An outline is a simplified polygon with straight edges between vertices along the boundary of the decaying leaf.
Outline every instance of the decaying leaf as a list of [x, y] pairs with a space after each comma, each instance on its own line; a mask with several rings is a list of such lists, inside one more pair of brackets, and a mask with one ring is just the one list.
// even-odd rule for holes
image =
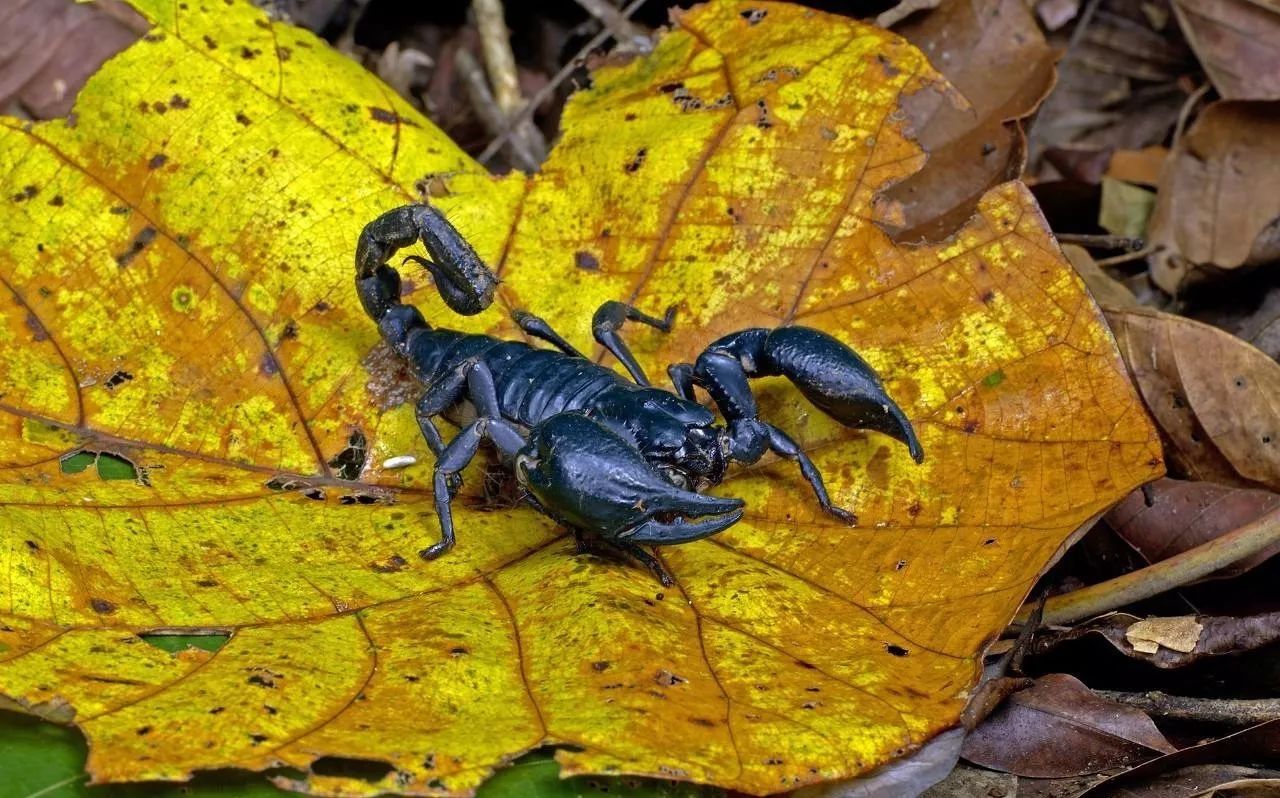
[[[1080, 798], [1119, 798], [1135, 795], [1145, 795], [1140, 786], [1158, 776], [1193, 766], [1246, 762], [1256, 766], [1273, 767], [1280, 763], [1280, 719], [1250, 727], [1239, 732], [1203, 744], [1190, 746], [1169, 754], [1151, 760], [1110, 778], [1080, 794]], [[1214, 786], [1211, 781], [1203, 787]]]
[[[1244, 617], [1197, 616], [1178, 619], [1142, 619], [1126, 613], [1114, 613], [1068, 630], [1052, 631], [1038, 635], [1033, 645], [1033, 653], [1044, 654], [1065, 642], [1091, 635], [1100, 635], [1126, 656], [1143, 660], [1163, 669], [1183, 667], [1209, 657], [1239, 654], [1273, 644], [1280, 639], [1280, 613], [1267, 613]], [[1153, 626], [1186, 630], [1183, 634], [1171, 637], [1151, 631]], [[1135, 646], [1135, 638], [1157, 643], [1173, 643], [1175, 645]], [[1185, 644], [1192, 636], [1195, 642], [1188, 648]], [[1139, 627], [1138, 633], [1132, 634], [1133, 627]]]
[[909, 18], [897, 31], [918, 47], [963, 96], [963, 103], [938, 92], [923, 92], [909, 99], [904, 108], [928, 159], [925, 167], [888, 190], [884, 195], [902, 215], [889, 221], [901, 240], [935, 239], [951, 233], [971, 216], [979, 200], [991, 187], [1019, 177], [1025, 162], [1026, 141], [1019, 121], [1033, 114], [1053, 86], [1056, 55], [1048, 46], [1028, 6], [1021, 0], [949, 0], [930, 13]]
[[1162, 648], [1185, 654], [1194, 651], [1205, 627], [1193, 616], [1179, 616], [1177, 617], [1151, 618], [1140, 620], [1130, 625], [1125, 631], [1126, 641], [1139, 653], [1152, 654], [1157, 652]]
[[1171, 4], [1184, 34], [1220, 95], [1230, 100], [1280, 100], [1280, 4], [1273, 0], [1173, 0]]
[[1166, 452], [1174, 472], [1185, 478], [1249, 488], [1263, 487], [1280, 491], [1280, 365], [1251, 346], [1218, 329], [1185, 318], [1147, 309], [1110, 310], [1106, 313], [1137, 386], [1167, 440]]
[[76, 94], [87, 79], [103, 62], [133, 42], [148, 29], [147, 23], [121, 0], [104, 0], [92, 4], [68, 2], [64, 0], [7, 0], [0, 12], [0, 112], [15, 103], [32, 118], [43, 119], [66, 115], [70, 110]]
[[[761, 793], [865, 773], [955, 725], [980, 669], [980, 654], [1076, 528], [1161, 471], [1160, 447], [1099, 312], [1058, 252], [1026, 188], [1013, 183], [990, 191], [955, 237], [933, 247], [899, 248], [872, 221], [872, 197], [925, 159], [903, 132], [898, 100], [939, 79], [916, 49], [884, 31], [786, 4], [717, 2], [682, 15], [650, 56], [595, 73], [593, 87], [567, 105], [562, 140], [539, 175], [493, 180], [385, 86], [308, 33], [273, 22], [246, 4], [138, 1], [156, 27], [97, 74], [79, 96], [75, 124], [0, 122], [6, 312], [0, 330], [4, 459], [1, 472], [0, 695], [32, 712], [74, 720], [89, 738], [95, 780], [178, 779], [208, 768], [296, 767], [315, 794], [465, 794], [512, 756], [551, 743], [566, 773], [647, 773]], [[432, 460], [413, 419], [413, 389], [385, 356], [352, 291], [353, 243], [365, 222], [428, 192], [503, 276], [499, 305], [469, 320], [453, 317], [418, 273], [410, 297], [432, 322], [511, 336], [506, 307], [529, 307], [586, 350], [590, 310], [606, 299], [630, 299], [646, 310], [680, 305], [676, 332], [629, 335], [651, 374], [732, 329], [794, 321], [823, 328], [860, 349], [914, 421], [929, 456], [919, 468], [884, 437], [845, 430], [777, 381], [759, 385], [763, 415], [796, 436], [826, 473], [833, 497], [863, 519], [856, 529], [830, 522], [788, 462], [737, 471], [722, 490], [747, 499], [749, 517], [717, 538], [663, 552], [680, 585], [664, 592], [644, 570], [575, 554], [565, 532], [532, 510], [484, 503], [478, 463], [457, 509], [458, 549], [430, 564], [413, 553], [438, 534], [429, 491]], [[162, 652], [137, 636], [153, 629], [228, 631], [217, 651]], [[63, 472], [63, 457], [78, 451], [113, 452], [145, 480]], [[377, 784], [306, 771], [327, 755], [388, 764]], [[383, 464], [405, 454], [417, 462], [398, 471]]]
[[[1114, 531], [1150, 562], [1164, 560], [1219, 537], [1280, 507], [1280, 494], [1265, 490], [1234, 488], [1209, 483], [1161, 479], [1133, 493], [1108, 513], [1105, 518]], [[1215, 574], [1219, 578], [1232, 577], [1248, 571], [1280, 552], [1279, 546], [1240, 561]]]
[[1175, 750], [1143, 712], [1098, 697], [1076, 678], [1065, 674], [1050, 674], [1036, 680], [1034, 685], [1017, 693], [966, 738], [961, 756], [974, 764], [1022, 776], [1053, 778], [1096, 773], [1145, 760]]
[[1156, 206], [1151, 218], [1149, 239], [1156, 252], [1152, 258], [1152, 279], [1168, 293], [1177, 294], [1187, 281], [1216, 273], [1280, 260], [1280, 193], [1273, 190], [1280, 180], [1280, 102], [1222, 101], [1207, 108], [1173, 150], [1161, 176]]

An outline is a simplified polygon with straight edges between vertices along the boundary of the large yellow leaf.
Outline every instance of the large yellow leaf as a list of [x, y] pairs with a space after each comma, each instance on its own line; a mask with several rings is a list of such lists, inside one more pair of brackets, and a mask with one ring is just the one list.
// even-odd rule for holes
[[[924, 156], [903, 132], [899, 98], [939, 79], [915, 49], [886, 32], [788, 5], [716, 3], [685, 14], [648, 58], [602, 70], [566, 110], [563, 139], [538, 177], [493, 180], [381, 83], [307, 33], [269, 21], [249, 6], [137, 0], [156, 28], [89, 82], [70, 122], [0, 122], [5, 323], [0, 328], [4, 470], [0, 471], [0, 693], [20, 706], [82, 727], [96, 780], [179, 779], [206, 767], [306, 767], [326, 754], [386, 761], [396, 769], [379, 787], [421, 794], [469, 792], [495, 767], [532, 747], [555, 742], [566, 771], [661, 774], [761, 793], [864, 772], [957, 723], [984, 644], [1001, 629], [1041, 570], [1081, 524], [1160, 471], [1159, 446], [1096, 308], [1058, 251], [1028, 193], [1019, 183], [994, 189], [956, 237], [935, 247], [897, 248], [872, 221], [895, 214], [875, 193], [921, 166]], [[456, 551], [430, 564], [413, 554], [438, 534], [429, 496], [430, 458], [414, 427], [407, 386], [357, 307], [352, 284], [353, 243], [363, 223], [427, 189], [504, 277], [500, 305], [530, 307], [585, 348], [589, 313], [603, 299], [630, 299], [649, 310], [681, 305], [675, 333], [628, 332], [652, 373], [735, 327], [798, 322], [823, 328], [855, 346], [879, 369], [917, 427], [929, 458], [919, 468], [886, 437], [843, 430], [776, 380], [759, 384], [765, 415], [801, 439], [862, 525], [847, 529], [823, 515], [790, 463], [738, 470], [719, 491], [748, 500], [748, 518], [717, 538], [663, 552], [680, 585], [664, 592], [645, 570], [575, 555], [562, 530], [531, 510], [485, 503], [472, 472]], [[195, 628], [233, 633], [218, 652], [170, 655], [141, 641], [140, 631]], [[412, 298], [436, 322], [511, 335], [502, 306], [465, 321], [451, 317], [420, 274]], [[357, 476], [338, 457], [357, 430], [368, 439], [368, 463]], [[102, 469], [67, 473], [59, 458], [76, 451], [105, 452]], [[373, 790], [358, 782], [312, 775], [315, 792]], [[103, 480], [123, 458], [136, 466], [138, 480]], [[404, 453], [420, 464], [393, 472], [378, 464]]]

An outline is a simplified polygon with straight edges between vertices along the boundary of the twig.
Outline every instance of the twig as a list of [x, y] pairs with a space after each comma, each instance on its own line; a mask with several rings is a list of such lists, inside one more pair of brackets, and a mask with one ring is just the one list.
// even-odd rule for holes
[[1104, 268], [1123, 264], [1148, 257], [1156, 251], [1158, 247], [1152, 246], [1145, 246], [1136, 251], [1097, 260], [1096, 265]]
[[1097, 694], [1112, 701], [1134, 707], [1158, 717], [1180, 720], [1208, 722], [1238, 726], [1249, 726], [1280, 718], [1280, 699], [1228, 699], [1176, 696], [1156, 691], [1137, 693], [1097, 690]]
[[1171, 142], [1170, 150], [1175, 150], [1180, 142], [1191, 113], [1198, 103], [1211, 88], [1212, 83], [1206, 82], [1188, 97], [1180, 110]]
[[594, 17], [611, 32], [617, 41], [640, 53], [648, 53], [651, 49], [650, 39], [644, 29], [629, 20], [612, 4], [606, 0], [575, 0], [581, 7]]
[[513, 137], [520, 140], [520, 149], [537, 157], [532, 166], [522, 165], [522, 169], [535, 170], [546, 155], [546, 143], [544, 138], [531, 122], [531, 115], [524, 114], [527, 105], [520, 91], [517, 71], [501, 0], [473, 0], [472, 7], [488, 74], [493, 87], [493, 98], [513, 132]]
[[[470, 51], [460, 47], [455, 56], [455, 67], [472, 105], [485, 128], [492, 135], [496, 135], [506, 128], [507, 121], [489, 88], [480, 65]], [[542, 161], [527, 149], [526, 143], [522, 137], [513, 137], [506, 145], [513, 163], [522, 170], [535, 171]]]
[[[516, 125], [531, 117], [535, 109], [540, 106], [577, 67], [579, 62], [588, 53], [600, 46], [614, 34], [606, 27], [588, 41], [579, 51], [548, 83], [533, 96], [523, 110], [510, 120], [508, 127], [489, 144], [477, 159], [481, 163], [487, 163], [514, 133]], [[645, 0], [634, 0], [620, 14], [627, 19], [647, 1]]]
[[1122, 250], [1131, 252], [1141, 250], [1145, 244], [1144, 239], [1110, 235], [1056, 233], [1056, 237], [1060, 243], [1074, 244], [1082, 247], [1094, 249]]
[[[1226, 534], [1152, 565], [1082, 589], [1050, 598], [1045, 604], [1042, 621], [1043, 625], [1061, 625], [1104, 613], [1176, 588], [1200, 579], [1239, 561], [1280, 543], [1280, 509], [1276, 509]], [[1012, 623], [1019, 627], [1027, 622], [1033, 610], [1025, 604]]]

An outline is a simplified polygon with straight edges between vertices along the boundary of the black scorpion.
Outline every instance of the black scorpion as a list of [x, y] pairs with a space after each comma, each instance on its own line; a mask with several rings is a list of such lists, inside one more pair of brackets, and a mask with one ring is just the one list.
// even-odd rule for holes
[[[447, 306], [465, 316], [479, 313], [491, 304], [498, 280], [440, 211], [425, 205], [408, 205], [389, 211], [363, 228], [356, 251], [357, 290], [365, 311], [377, 322], [382, 336], [427, 388], [416, 406], [417, 423], [436, 459], [433, 487], [442, 539], [419, 552], [428, 561], [448, 552], [456, 542], [450, 504], [461, 483], [460, 473], [485, 439], [492, 441], [506, 466], [513, 469], [526, 502], [573, 531], [582, 550], [601, 544], [637, 558], [669, 586], [672, 578], [645, 545], [679, 544], [716, 534], [740, 520], [744, 501], [699, 494], [722, 480], [730, 461], [755, 464], [768, 451], [795, 462], [825, 511], [852, 525], [854, 515], [832, 504], [819, 471], [796, 443], [778, 428], [760, 419], [748, 379], [783, 374], [816, 406], [847, 427], [878, 431], [904, 443], [917, 464], [924, 455], [911, 424], [885, 391], [876, 372], [852, 350], [826, 333], [800, 326], [748, 329], [718, 338], [690, 364], [682, 362], [667, 369], [678, 395], [653, 387], [618, 333], [628, 319], [669, 332], [674, 319], [674, 306], [660, 320], [619, 301], [604, 302], [592, 320], [593, 337], [625, 366], [633, 381], [589, 360], [537, 316], [516, 310], [513, 320], [529, 335], [552, 344], [558, 352], [520, 342], [432, 327], [415, 307], [401, 303], [401, 275], [386, 262], [398, 250], [421, 240], [430, 258], [405, 257], [427, 269]], [[432, 418], [439, 415], [462, 420], [462, 430], [446, 445]], [[728, 424], [716, 426], [714, 413], [696, 401], [695, 386], [706, 391]]]

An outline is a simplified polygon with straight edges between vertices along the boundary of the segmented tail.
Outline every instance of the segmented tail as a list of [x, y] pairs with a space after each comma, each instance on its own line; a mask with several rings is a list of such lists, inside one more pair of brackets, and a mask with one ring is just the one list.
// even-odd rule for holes
[[371, 317], [379, 322], [393, 308], [400, 305], [401, 282], [398, 272], [386, 262], [397, 251], [421, 239], [430, 257], [409, 256], [405, 259], [421, 264], [431, 273], [437, 289], [448, 306], [460, 315], [475, 315], [491, 305], [498, 280], [459, 232], [438, 209], [427, 205], [406, 205], [387, 212], [368, 224], [361, 233], [356, 247], [356, 284], [363, 306]]

